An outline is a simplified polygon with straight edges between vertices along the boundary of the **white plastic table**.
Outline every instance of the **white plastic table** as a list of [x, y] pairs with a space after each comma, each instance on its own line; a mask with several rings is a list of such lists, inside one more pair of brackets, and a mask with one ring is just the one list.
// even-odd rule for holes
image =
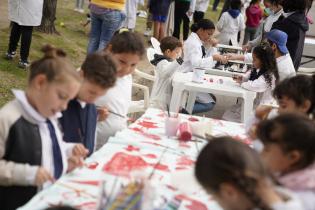
[[174, 75], [172, 83], [173, 87], [173, 91], [170, 106], [170, 111], [178, 111], [179, 107], [181, 103], [183, 92], [185, 90], [189, 91], [189, 96], [186, 108], [189, 113], [192, 113], [193, 106], [198, 92], [211, 93], [215, 95], [220, 95], [232, 97], [239, 97], [244, 99], [242, 105], [242, 112], [241, 119], [243, 123], [249, 118], [251, 113], [252, 113], [254, 101], [256, 97], [256, 92], [250, 91], [242, 88], [235, 82], [231, 78], [211, 75], [205, 75], [205, 79], [203, 83], [197, 83], [191, 82], [192, 76], [192, 72], [186, 73], [177, 72]]

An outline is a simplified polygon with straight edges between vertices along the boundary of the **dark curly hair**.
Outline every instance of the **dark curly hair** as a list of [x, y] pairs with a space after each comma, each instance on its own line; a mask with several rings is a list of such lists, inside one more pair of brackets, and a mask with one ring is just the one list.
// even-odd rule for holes
[[258, 73], [255, 68], [252, 70], [250, 75], [249, 80], [254, 80], [258, 78], [259, 78], [262, 74], [265, 79], [265, 80], [270, 87], [272, 86], [272, 77], [274, 76], [276, 80], [277, 83], [279, 79], [278, 67], [277, 66], [275, 55], [269, 43], [265, 42], [254, 48], [253, 53], [260, 61], [261, 65], [260, 70]]

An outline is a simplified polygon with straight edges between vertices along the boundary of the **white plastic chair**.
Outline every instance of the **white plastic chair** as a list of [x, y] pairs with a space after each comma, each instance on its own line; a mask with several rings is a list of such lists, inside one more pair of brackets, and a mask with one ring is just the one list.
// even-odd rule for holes
[[160, 47], [160, 43], [156, 38], [152, 37], [151, 38], [150, 40], [153, 47], [156, 51], [156, 53], [161, 54], [162, 54], [161, 48]]
[[299, 74], [303, 74], [310, 75], [315, 74], [315, 68], [300, 67], [299, 68], [297, 73]]
[[[148, 107], [149, 107], [150, 103], [150, 96], [149, 87], [144, 85], [133, 82], [132, 86], [134, 87], [132, 88], [137, 88], [141, 90], [143, 92], [144, 98], [141, 100], [136, 101], [132, 101], [131, 105], [128, 110], [128, 114], [131, 114], [141, 112], [145, 112]], [[142, 78], [146, 79], [150, 81], [154, 81], [155, 77], [152, 75], [146, 73], [137, 69], [136, 69], [134, 73], [136, 75]]]
[[147, 58], [150, 64], [154, 67], [155, 66], [151, 64], [151, 60], [155, 59], [154, 58], [154, 55], [157, 54], [156, 50], [153, 48], [147, 48]]

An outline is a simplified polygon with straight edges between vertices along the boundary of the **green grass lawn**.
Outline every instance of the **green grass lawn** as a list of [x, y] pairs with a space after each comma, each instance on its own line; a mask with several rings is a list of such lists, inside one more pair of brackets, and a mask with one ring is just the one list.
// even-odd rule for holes
[[[75, 4], [74, 0], [58, 0], [57, 19], [55, 23], [57, 29], [60, 35], [48, 35], [34, 31], [30, 53], [30, 61], [38, 59], [41, 55], [40, 49], [44, 44], [48, 43], [65, 50], [73, 64], [78, 68], [83, 61], [86, 53], [86, 51], [88, 40], [88, 33], [89, 27], [85, 28], [80, 24], [86, 22], [86, 15], [78, 13], [73, 10]], [[8, 28], [0, 31], [1, 35], [0, 40], [0, 107], [13, 98], [13, 96], [10, 90], [13, 88], [24, 89], [26, 85], [27, 71], [21, 69], [17, 67], [18, 61], [18, 56], [12, 61], [6, 61], [3, 57], [7, 49], [10, 29]], [[146, 19], [142, 18], [137, 19], [136, 31], [143, 32], [145, 29], [145, 23]], [[211, 5], [206, 13], [206, 17], [216, 21], [220, 12], [211, 12]], [[62, 22], [65, 23], [63, 27], [59, 24]]]

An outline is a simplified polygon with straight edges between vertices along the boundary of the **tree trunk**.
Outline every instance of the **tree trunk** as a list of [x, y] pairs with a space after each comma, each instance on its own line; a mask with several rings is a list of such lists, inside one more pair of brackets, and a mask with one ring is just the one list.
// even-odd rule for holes
[[56, 29], [54, 23], [56, 19], [56, 12], [57, 4], [57, 0], [44, 0], [43, 11], [43, 15], [41, 23], [41, 25], [37, 27], [37, 30], [41, 32], [51, 34], [55, 34], [53, 33], [59, 34]]

